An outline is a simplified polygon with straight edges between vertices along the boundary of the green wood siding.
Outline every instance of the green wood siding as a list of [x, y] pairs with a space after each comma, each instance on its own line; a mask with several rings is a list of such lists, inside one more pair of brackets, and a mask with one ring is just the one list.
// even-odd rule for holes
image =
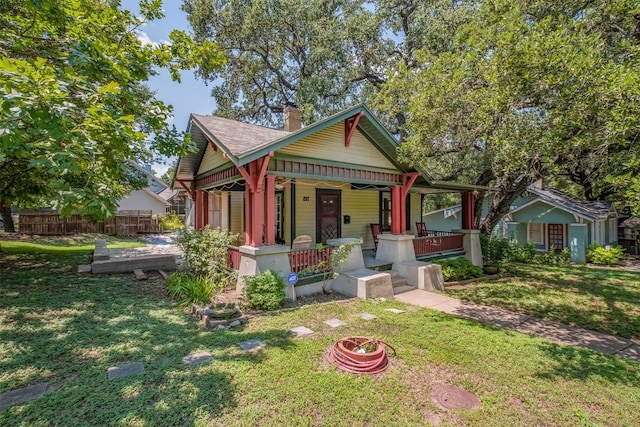
[[570, 224], [576, 222], [576, 217], [572, 214], [565, 211], [549, 205], [543, 202], [539, 201], [524, 207], [512, 215], [512, 219], [514, 222], [525, 223], [531, 222], [553, 224]]
[[232, 164], [230, 160], [223, 157], [223, 154], [221, 150], [213, 150], [211, 146], [207, 145], [205, 152], [197, 172], [196, 175], [202, 174], [214, 169], [227, 163]]
[[340, 122], [324, 130], [306, 137], [288, 146], [281, 148], [278, 153], [283, 154], [343, 162], [347, 163], [391, 169], [396, 169], [394, 165], [358, 131], [354, 132], [349, 147], [345, 147], [344, 138], [344, 123]]

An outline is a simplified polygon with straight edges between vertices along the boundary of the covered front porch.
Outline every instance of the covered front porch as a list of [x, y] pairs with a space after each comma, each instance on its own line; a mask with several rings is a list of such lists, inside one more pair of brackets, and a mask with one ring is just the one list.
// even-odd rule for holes
[[[353, 254], [345, 264], [339, 267], [341, 275], [349, 271], [371, 272], [390, 268], [399, 272], [411, 286], [420, 286], [417, 270], [425, 266], [420, 260], [428, 256], [464, 255], [477, 264], [481, 262], [478, 239], [473, 229], [473, 187], [447, 182], [435, 182], [423, 171], [403, 166], [396, 158], [397, 141], [388, 133], [364, 106], [357, 106], [304, 128], [287, 126], [288, 132], [264, 128], [215, 117], [193, 115], [190, 131], [193, 139], [201, 148], [200, 154], [180, 160], [175, 182], [192, 197], [195, 228], [220, 227], [238, 235], [238, 244], [229, 249], [228, 266], [239, 271], [238, 291], [242, 290], [244, 276], [257, 274], [267, 269], [277, 270], [284, 278], [293, 272], [302, 275], [327, 265], [333, 248], [349, 241], [354, 247]], [[462, 195], [464, 230], [437, 230], [425, 233], [421, 226], [423, 197], [434, 192], [456, 192]], [[334, 291], [340, 288], [333, 280]]]

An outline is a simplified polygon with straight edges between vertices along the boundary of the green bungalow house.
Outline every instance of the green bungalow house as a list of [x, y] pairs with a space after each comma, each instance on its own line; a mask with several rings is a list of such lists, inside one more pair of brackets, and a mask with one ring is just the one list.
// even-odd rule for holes
[[[229, 249], [228, 267], [239, 270], [238, 288], [243, 276], [255, 274], [268, 268], [276, 270], [285, 278], [327, 259], [332, 245], [360, 240], [364, 242], [342, 268], [360, 272], [348, 288], [334, 281], [334, 290], [362, 297], [375, 294], [363, 290], [370, 277], [375, 277], [374, 265], [388, 264], [412, 287], [423, 287], [424, 266], [415, 259], [428, 251], [465, 250], [467, 257], [477, 264], [482, 262], [477, 231], [472, 229], [474, 186], [433, 180], [422, 170], [398, 162], [396, 151], [398, 142], [364, 105], [357, 105], [306, 127], [302, 125], [299, 110], [288, 105], [284, 112], [284, 129], [272, 129], [215, 116], [191, 114], [188, 130], [199, 151], [179, 159], [172, 188], [185, 192], [191, 200], [194, 226], [199, 229], [207, 225], [227, 229], [242, 236], [237, 246]], [[460, 192], [466, 220], [459, 230], [434, 237], [416, 237], [416, 223], [421, 221], [421, 202], [423, 195], [435, 192]], [[364, 260], [363, 250], [374, 255]], [[327, 247], [322, 250], [315, 249], [319, 242]], [[378, 295], [388, 295], [391, 290], [387, 289]]]
[[[540, 183], [529, 187], [525, 193], [512, 204], [510, 211], [497, 226], [493, 233], [515, 239], [519, 242], [532, 242], [538, 251], [545, 252], [553, 248], [559, 250], [569, 247], [572, 262], [580, 263], [585, 261], [587, 248], [593, 242], [603, 245], [617, 245], [618, 231], [618, 215], [612, 202], [604, 201], [588, 201], [551, 188], [543, 188]], [[451, 227], [456, 227], [459, 223], [460, 206], [453, 206], [428, 213], [423, 216], [427, 228], [436, 230]], [[485, 205], [482, 211], [486, 211]]]

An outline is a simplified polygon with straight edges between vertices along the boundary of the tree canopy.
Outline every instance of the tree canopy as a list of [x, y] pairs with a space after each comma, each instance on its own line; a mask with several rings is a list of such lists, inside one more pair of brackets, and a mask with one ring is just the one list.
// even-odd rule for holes
[[179, 70], [198, 65], [215, 69], [223, 64], [224, 58], [211, 41], [196, 45], [186, 33], [173, 30], [170, 43], [157, 45], [145, 44], [139, 39], [137, 31], [142, 24], [162, 17], [161, 0], [141, 0], [139, 17], [121, 8], [118, 1], [98, 0], [0, 0], [0, 130], [0, 201], [3, 205], [34, 206], [50, 205], [66, 214], [74, 212], [108, 217], [117, 209], [117, 201], [141, 182], [128, 166], [130, 161], [147, 162], [156, 155], [170, 156], [183, 154], [192, 148], [191, 142], [167, 123], [173, 109], [156, 98], [145, 82], [161, 67], [169, 68], [174, 79], [179, 80]]
[[408, 100], [407, 138], [402, 151], [410, 159], [440, 173], [443, 178], [466, 175], [479, 185], [495, 184], [497, 190], [492, 196], [493, 206], [480, 228], [489, 232], [527, 186], [540, 178], [565, 176], [584, 188], [587, 196], [595, 198], [594, 190], [605, 196], [638, 183], [637, 179], [640, 145], [637, 140], [640, 128], [640, 70], [639, 43], [640, 15], [628, 12], [639, 7], [632, 1], [604, 3], [566, 1], [561, 4], [529, 1], [496, 1], [482, 2], [471, 20], [461, 26], [448, 51], [436, 52], [426, 48], [418, 52], [418, 60], [425, 66], [418, 72], [405, 68], [395, 75], [389, 85], [396, 92], [401, 88], [417, 87]]
[[199, 69], [203, 78], [224, 80], [213, 91], [220, 114], [265, 123], [278, 123], [278, 113], [287, 101], [301, 105], [306, 120], [313, 120], [358, 101], [372, 102], [376, 110], [401, 140], [404, 159], [423, 166], [439, 179], [455, 179], [492, 188], [492, 210], [480, 228], [488, 233], [527, 186], [539, 179], [567, 183], [585, 198], [617, 198], [640, 209], [638, 197], [640, 154], [639, 133], [640, 69], [639, 64], [640, 10], [635, 1], [623, 0], [612, 2], [543, 2], [531, 0], [452, 1], [385, 0], [363, 1], [352, 0], [299, 2], [286, 0], [228, 1], [185, 0], [184, 4], [197, 40], [216, 40], [230, 60], [221, 72], [208, 72], [206, 67]]

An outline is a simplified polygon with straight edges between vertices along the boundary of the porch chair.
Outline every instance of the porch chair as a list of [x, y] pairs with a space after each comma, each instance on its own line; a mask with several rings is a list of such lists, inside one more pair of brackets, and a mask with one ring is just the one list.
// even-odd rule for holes
[[372, 234], [375, 249], [373, 250], [377, 251], [378, 241], [378, 235], [382, 233], [381, 225], [376, 223], [371, 223], [370, 226]]
[[307, 235], [299, 235], [293, 240], [292, 245], [292, 249], [297, 249], [308, 248], [312, 246], [313, 241], [311, 237]]
[[416, 222], [416, 228], [418, 237], [425, 237], [428, 235], [427, 232], [424, 222]]

